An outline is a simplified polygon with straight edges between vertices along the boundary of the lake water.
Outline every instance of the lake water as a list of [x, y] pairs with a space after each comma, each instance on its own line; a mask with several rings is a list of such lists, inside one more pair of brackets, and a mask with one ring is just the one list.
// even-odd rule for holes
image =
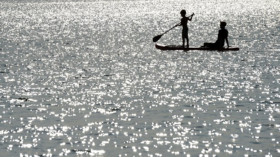
[[[93, 1], [87, 0], [55, 0], [49, 1], [21, 0], [9, 1], [0, 1], [0, 113], [0, 156], [136, 156], [270, 156], [280, 156], [280, 20], [280, 0], [182, 0]], [[220, 21], [227, 21], [230, 45], [239, 47], [240, 51], [225, 52], [211, 51], [162, 51], [155, 49], [152, 38], [164, 32], [179, 22], [181, 9], [186, 9], [188, 15], [195, 13], [193, 20], [189, 24], [190, 47], [199, 47], [205, 42], [214, 42], [217, 37]], [[164, 44], [181, 44], [181, 28], [176, 28], [163, 36], [158, 42]]]

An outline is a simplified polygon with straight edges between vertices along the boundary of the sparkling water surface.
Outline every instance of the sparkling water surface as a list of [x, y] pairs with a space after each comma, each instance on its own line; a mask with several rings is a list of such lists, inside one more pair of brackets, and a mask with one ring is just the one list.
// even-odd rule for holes
[[[115, 1], [61, 1], [38, 1], [26, 0], [24, 1], [0, 1], [0, 8], [0, 121], [0, 156], [163, 156], [280, 156], [280, 40], [280, 0], [177, 0], [165, 1], [161, 0]], [[189, 25], [190, 46], [195, 47], [201, 46], [205, 42], [214, 42], [217, 37], [220, 21], [227, 21], [230, 45], [239, 47], [240, 51], [225, 52], [209, 51], [162, 51], [155, 49], [152, 39], [155, 35], [161, 34], [179, 22], [181, 9], [186, 9], [188, 14], [196, 13]], [[165, 44], [181, 44], [181, 28], [176, 28], [163, 36], [158, 42]]]

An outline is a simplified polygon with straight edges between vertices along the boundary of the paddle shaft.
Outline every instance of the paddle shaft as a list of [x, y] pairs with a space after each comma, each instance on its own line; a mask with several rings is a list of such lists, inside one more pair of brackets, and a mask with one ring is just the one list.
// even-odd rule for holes
[[166, 31], [162, 34], [160, 35], [163, 35], [170, 31], [171, 30], [178, 26], [178, 24], [181, 24], [179, 23], [177, 24], [168, 30]]

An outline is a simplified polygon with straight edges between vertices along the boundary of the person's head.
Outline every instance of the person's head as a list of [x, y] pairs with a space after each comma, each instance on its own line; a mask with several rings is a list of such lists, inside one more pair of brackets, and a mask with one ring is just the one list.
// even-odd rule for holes
[[180, 14], [181, 14], [182, 17], [185, 17], [186, 15], [186, 10], [181, 10]]
[[222, 28], [226, 28], [224, 27], [228, 24], [226, 22], [222, 22], [221, 20], [220, 25], [220, 27]]

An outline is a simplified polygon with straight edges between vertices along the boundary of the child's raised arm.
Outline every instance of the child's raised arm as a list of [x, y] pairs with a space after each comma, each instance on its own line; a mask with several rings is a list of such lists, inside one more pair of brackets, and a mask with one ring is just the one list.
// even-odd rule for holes
[[189, 16], [188, 20], [191, 21], [192, 21], [192, 17], [194, 16], [194, 12], [193, 14]]

